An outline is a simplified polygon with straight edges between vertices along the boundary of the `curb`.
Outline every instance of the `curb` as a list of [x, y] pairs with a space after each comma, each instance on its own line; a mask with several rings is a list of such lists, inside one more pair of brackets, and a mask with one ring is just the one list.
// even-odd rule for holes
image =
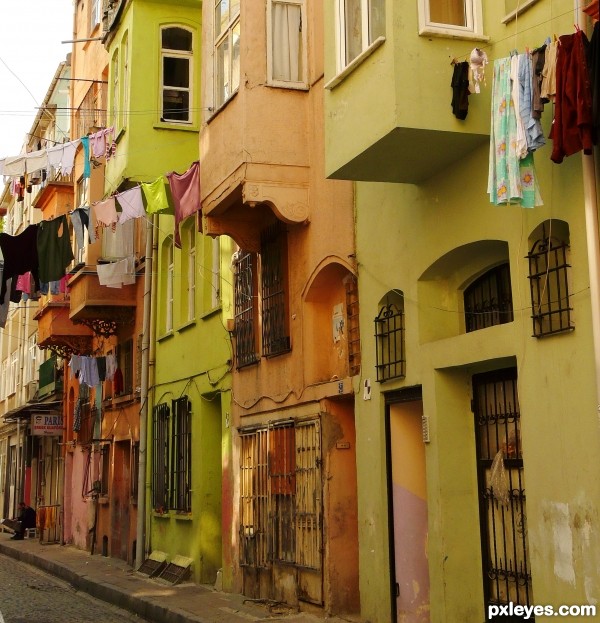
[[95, 581], [84, 575], [80, 575], [63, 565], [28, 552], [9, 547], [0, 542], [0, 553], [40, 569], [68, 583], [77, 590], [88, 594], [95, 598], [128, 611], [141, 617], [152, 623], [211, 623], [208, 620], [179, 611], [172, 610], [150, 600], [135, 596], [121, 589], [109, 584]]

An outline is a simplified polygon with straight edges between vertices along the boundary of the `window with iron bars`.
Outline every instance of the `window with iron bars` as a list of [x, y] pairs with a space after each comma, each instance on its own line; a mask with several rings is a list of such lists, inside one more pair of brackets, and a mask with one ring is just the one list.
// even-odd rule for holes
[[259, 360], [256, 342], [256, 320], [257, 316], [256, 293], [257, 289], [256, 266], [256, 255], [245, 251], [239, 251], [234, 264], [234, 296], [235, 318], [235, 347], [236, 365], [238, 369], [255, 363]]
[[533, 242], [531, 249], [527, 257], [529, 262], [529, 276], [532, 306], [533, 336], [541, 337], [574, 330], [570, 300], [568, 272], [570, 268], [568, 261], [569, 246], [568, 241], [568, 231], [563, 231], [565, 223], [548, 221], [542, 224], [541, 237]]
[[465, 323], [466, 333], [496, 325], [513, 322], [513, 310], [509, 263], [505, 262], [487, 271], [472, 283], [464, 292], [464, 301]]
[[381, 307], [375, 321], [376, 361], [377, 381], [382, 382], [390, 379], [404, 377], [406, 364], [405, 353], [405, 334], [404, 303], [402, 294], [393, 293]]
[[110, 444], [101, 445], [100, 452], [100, 496], [108, 496], [109, 492], [110, 466]]
[[169, 429], [170, 409], [167, 403], [160, 403], [153, 407], [152, 421], [153, 431], [152, 460], [152, 498], [153, 509], [158, 512], [163, 512], [168, 510], [168, 491], [169, 482], [168, 478], [169, 470]]
[[191, 404], [186, 395], [172, 402], [172, 443], [171, 486], [170, 490], [171, 496], [171, 509], [182, 512], [191, 512], [191, 425], [192, 421]]
[[300, 422], [285, 422], [272, 424], [265, 428], [241, 433], [240, 472], [240, 559], [242, 566], [259, 568], [268, 566], [274, 562], [290, 564], [305, 568], [320, 569], [322, 565], [322, 496], [320, 423], [317, 419]]
[[262, 330], [262, 354], [267, 357], [281, 354], [290, 351], [290, 343], [288, 319], [287, 278], [287, 233], [284, 225], [279, 220], [261, 232], [261, 276]]

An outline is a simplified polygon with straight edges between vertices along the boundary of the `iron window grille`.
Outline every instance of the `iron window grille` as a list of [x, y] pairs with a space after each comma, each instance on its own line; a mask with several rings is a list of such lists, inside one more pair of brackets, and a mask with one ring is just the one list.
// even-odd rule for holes
[[496, 325], [513, 322], [513, 310], [509, 263], [506, 262], [489, 270], [473, 282], [464, 292], [464, 304], [466, 333]]
[[567, 258], [569, 246], [565, 241], [553, 237], [545, 236], [544, 226], [544, 237], [534, 243], [527, 257], [529, 262], [529, 274], [532, 308], [533, 334], [536, 338], [559, 333], [574, 330], [571, 314], [570, 297], [568, 282], [568, 272], [570, 268]]
[[361, 360], [359, 317], [358, 283], [355, 276], [352, 275], [345, 280], [346, 298], [347, 329], [348, 341], [348, 354], [349, 372], [350, 376], [354, 376], [360, 373]]
[[100, 476], [101, 474], [100, 483], [100, 496], [108, 496], [109, 492], [110, 468], [110, 444], [103, 444], [100, 449], [100, 459], [101, 467]]
[[234, 298], [235, 320], [235, 345], [236, 365], [238, 369], [255, 363], [259, 360], [256, 345], [256, 256], [248, 252], [240, 251], [234, 265]]
[[123, 375], [123, 389], [121, 393], [116, 395], [128, 395], [133, 393], [133, 339], [129, 339], [124, 342], [116, 346], [116, 356], [119, 368], [120, 368]]
[[282, 354], [290, 350], [290, 340], [288, 327], [287, 298], [286, 288], [287, 284], [287, 244], [285, 226], [278, 220], [261, 233], [261, 285], [262, 315], [262, 338], [263, 356], [267, 357]]
[[186, 395], [172, 402], [172, 452], [171, 481], [171, 509], [181, 512], [191, 512], [191, 404]]
[[405, 376], [405, 323], [403, 309], [392, 302], [382, 306], [375, 320], [376, 361], [377, 381], [384, 381], [395, 378], [401, 378]]
[[[475, 425], [484, 589], [486, 604], [509, 604], [530, 605], [532, 600], [532, 581], [527, 533], [526, 493], [520, 422], [521, 418], [517, 390], [517, 372], [515, 368], [511, 368], [473, 376], [473, 408]], [[492, 467], [495, 457], [501, 451], [506, 475], [506, 491], [495, 491], [492, 479]]]
[[322, 497], [320, 420], [310, 420], [303, 422], [288, 422], [272, 424], [265, 428], [241, 433], [240, 472], [240, 559], [242, 567], [265, 568], [274, 562], [288, 564], [307, 569], [322, 569]]
[[163, 512], [168, 510], [168, 498], [169, 450], [169, 427], [170, 409], [167, 403], [160, 403], [153, 407], [153, 443], [152, 454], [153, 458], [152, 463], [152, 497], [154, 510], [158, 512]]

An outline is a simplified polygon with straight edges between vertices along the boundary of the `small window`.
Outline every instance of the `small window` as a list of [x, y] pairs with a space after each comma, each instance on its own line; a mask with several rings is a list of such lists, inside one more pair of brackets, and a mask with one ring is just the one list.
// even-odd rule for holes
[[387, 296], [385, 301], [380, 306], [379, 312], [375, 320], [376, 358], [377, 381], [384, 381], [395, 378], [401, 378], [405, 376], [405, 334], [404, 301], [403, 293], [394, 290]]
[[100, 483], [100, 496], [108, 496], [109, 492], [110, 466], [110, 445], [106, 444], [101, 446], [100, 451], [100, 476], [101, 474]]
[[273, 85], [291, 87], [306, 87], [305, 71], [306, 67], [306, 28], [305, 5], [304, 0], [269, 0], [268, 13], [268, 32], [269, 36], [268, 53], [268, 70], [269, 80]]
[[128, 395], [133, 393], [133, 339], [129, 339], [124, 342], [117, 345], [116, 351], [117, 365], [123, 376], [123, 386], [122, 391], [115, 395]]
[[219, 108], [238, 90], [240, 79], [240, 0], [215, 0], [214, 26], [215, 66], [215, 107]]
[[419, 0], [419, 22], [420, 34], [438, 34], [442, 36], [460, 36], [471, 37], [475, 36], [482, 37], [481, 0]]
[[186, 395], [172, 402], [173, 411], [172, 424], [172, 455], [171, 478], [171, 509], [182, 512], [191, 512], [191, 425], [192, 421], [191, 404]]
[[464, 293], [465, 329], [469, 332], [513, 321], [513, 310], [509, 263], [507, 262], [488, 270], [471, 284]]
[[90, 31], [94, 30], [96, 26], [102, 22], [102, 8], [103, 0], [91, 0], [90, 9]]
[[235, 326], [235, 351], [236, 365], [238, 369], [255, 363], [260, 359], [257, 353], [256, 336], [257, 308], [256, 300], [257, 290], [257, 273], [256, 268], [257, 262], [256, 255], [251, 253], [239, 250], [235, 255], [234, 262], [234, 292]]
[[119, 71], [119, 55], [117, 50], [113, 55], [111, 64], [112, 84], [112, 125], [118, 130], [121, 126], [121, 107]]
[[162, 262], [161, 279], [161, 310], [163, 333], [169, 333], [173, 330], [174, 312], [174, 259], [173, 240], [170, 235], [163, 243], [161, 257]]
[[162, 85], [161, 120], [178, 123], [191, 123], [192, 79], [193, 36], [191, 32], [178, 26], [161, 29]]
[[369, 48], [378, 38], [385, 36], [385, 0], [337, 0], [338, 14], [338, 70], [341, 71], [363, 52]]
[[261, 232], [261, 270], [262, 336], [263, 356], [274, 356], [290, 351], [290, 344], [288, 314], [287, 273], [288, 268], [287, 257], [287, 233], [283, 224], [279, 220]]
[[169, 492], [168, 488], [169, 484], [168, 476], [169, 472], [169, 431], [170, 409], [167, 403], [161, 403], [153, 406], [152, 423], [153, 430], [152, 463], [152, 499], [153, 509], [157, 512], [161, 513], [168, 510], [168, 496]]
[[532, 306], [533, 332], [535, 338], [573, 330], [572, 309], [570, 302], [569, 277], [570, 264], [568, 263], [569, 247], [569, 231], [567, 223], [557, 220], [548, 220], [538, 227], [530, 238], [530, 251], [528, 255], [529, 267], [529, 276]]

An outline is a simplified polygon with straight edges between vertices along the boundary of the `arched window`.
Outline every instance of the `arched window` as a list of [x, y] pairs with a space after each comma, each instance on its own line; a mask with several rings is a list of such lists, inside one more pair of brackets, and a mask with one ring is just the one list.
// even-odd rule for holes
[[192, 86], [193, 32], [181, 27], [166, 27], [161, 30], [161, 56], [162, 76], [161, 99], [161, 121], [181, 123], [192, 123], [192, 118], [190, 109], [193, 95]]
[[529, 273], [532, 307], [533, 333], [536, 338], [574, 329], [571, 312], [568, 273], [570, 266], [568, 262], [569, 246], [569, 225], [563, 221], [550, 219], [544, 222], [533, 231], [529, 239]]
[[398, 290], [392, 290], [380, 303], [378, 315], [375, 319], [376, 361], [377, 381], [384, 381], [390, 379], [404, 377], [406, 364], [405, 347], [404, 294]]
[[465, 332], [469, 332], [513, 321], [513, 310], [509, 263], [505, 262], [488, 270], [464, 290]]

